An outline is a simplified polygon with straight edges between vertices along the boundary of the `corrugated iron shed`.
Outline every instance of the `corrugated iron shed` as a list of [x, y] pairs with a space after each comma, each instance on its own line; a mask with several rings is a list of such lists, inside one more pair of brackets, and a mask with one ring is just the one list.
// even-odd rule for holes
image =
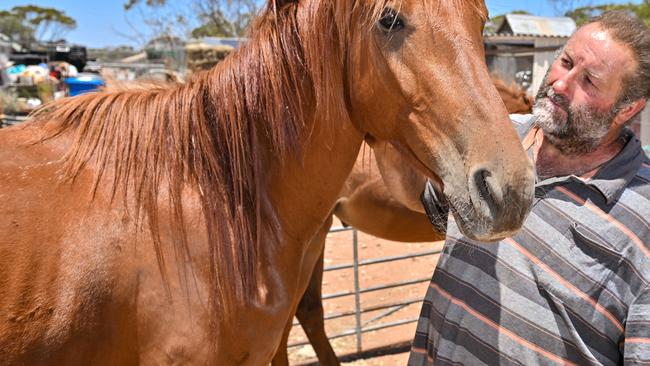
[[199, 40], [200, 42], [210, 46], [215, 46], [220, 45], [229, 46], [236, 49], [239, 45], [247, 40], [246, 38], [239, 38], [217, 37], [204, 37]]
[[499, 27], [496, 33], [500, 35], [526, 36], [529, 37], [570, 37], [576, 29], [576, 24], [573, 19], [566, 17], [544, 17], [531, 15], [517, 14], [506, 14], [503, 24]]

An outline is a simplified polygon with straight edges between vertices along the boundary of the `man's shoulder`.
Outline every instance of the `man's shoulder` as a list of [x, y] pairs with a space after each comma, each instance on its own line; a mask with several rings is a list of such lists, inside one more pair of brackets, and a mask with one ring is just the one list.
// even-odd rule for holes
[[[626, 199], [623, 200], [625, 205], [629, 207], [647, 207], [650, 202], [650, 159], [644, 154], [642, 163], [631, 173], [624, 190], [627, 192], [622, 194]], [[647, 216], [647, 208], [643, 216]]]
[[634, 178], [635, 178], [637, 184], [642, 183], [650, 184], [650, 158], [648, 157], [648, 153], [647, 146], [644, 146], [639, 137], [632, 132], [628, 130], [630, 137], [625, 147], [631, 146], [636, 152], [638, 169], [636, 170]]
[[636, 177], [640, 179], [646, 183], [650, 183], [650, 159], [646, 156], [645, 156], [644, 160], [639, 169], [637, 172]]
[[510, 118], [513, 126], [517, 132], [521, 140], [531, 128], [535, 122], [535, 118], [533, 114], [510, 114]]

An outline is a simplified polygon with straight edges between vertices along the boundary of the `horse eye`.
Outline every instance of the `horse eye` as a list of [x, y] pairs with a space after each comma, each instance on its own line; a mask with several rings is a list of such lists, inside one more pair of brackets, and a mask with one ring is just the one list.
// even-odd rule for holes
[[383, 12], [381, 17], [378, 22], [382, 29], [387, 32], [395, 32], [399, 31], [404, 28], [405, 24], [402, 18], [392, 9], [386, 8]]

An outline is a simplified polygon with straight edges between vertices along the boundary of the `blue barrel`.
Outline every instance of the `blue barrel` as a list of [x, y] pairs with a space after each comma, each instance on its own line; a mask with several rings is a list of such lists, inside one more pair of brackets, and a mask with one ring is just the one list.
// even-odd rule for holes
[[68, 87], [70, 96], [74, 96], [85, 93], [89, 92], [96, 91], [101, 87], [105, 85], [104, 80], [100, 76], [92, 74], [80, 74], [79, 76], [75, 77], [66, 78], [64, 81]]

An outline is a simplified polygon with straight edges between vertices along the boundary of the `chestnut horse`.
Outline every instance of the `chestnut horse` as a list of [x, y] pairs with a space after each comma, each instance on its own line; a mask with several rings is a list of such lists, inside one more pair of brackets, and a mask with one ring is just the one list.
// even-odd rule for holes
[[533, 97], [527, 94], [526, 91], [515, 83], [506, 83], [501, 77], [496, 74], [492, 74], [492, 81], [505, 105], [505, 106], [509, 114], [527, 114], [532, 113], [533, 105], [534, 101]]
[[[345, 225], [350, 225], [361, 231], [383, 239], [401, 242], [430, 242], [444, 239], [444, 233], [437, 232], [428, 219], [420, 202], [401, 192], [402, 187], [394, 181], [402, 180], [409, 175], [424, 182], [425, 178], [416, 171], [406, 168], [398, 153], [388, 145], [383, 144], [372, 149], [362, 149], [338, 199], [333, 212]], [[323, 253], [315, 268], [308, 286], [296, 310], [296, 315], [322, 365], [338, 365], [339, 363], [325, 332], [323, 307], [321, 293], [323, 270]], [[508, 84], [495, 74], [490, 76], [508, 112], [514, 114], [526, 114], [532, 112], [533, 100], [526, 92], [514, 83]], [[273, 362], [274, 366], [287, 365], [288, 361], [287, 348], [289, 333], [287, 332]], [[326, 236], [321, 234], [316, 240], [322, 240], [323, 244], [314, 244], [324, 247]], [[329, 231], [331, 220], [324, 225], [322, 232]]]
[[493, 87], [487, 80], [481, 33], [487, 10], [482, 0], [426, 0], [270, 0], [251, 31], [250, 40], [214, 68], [181, 85], [149, 89], [98, 92], [59, 101], [42, 109], [30, 122], [0, 131], [0, 359], [6, 365], [60, 364], [69, 365], [140, 364], [265, 365], [274, 357], [286, 326], [306, 287], [323, 247], [309, 245], [329, 216], [364, 141], [388, 141], [443, 190], [464, 231], [473, 238], [488, 240], [503, 237], [520, 228], [532, 201], [533, 171]]

